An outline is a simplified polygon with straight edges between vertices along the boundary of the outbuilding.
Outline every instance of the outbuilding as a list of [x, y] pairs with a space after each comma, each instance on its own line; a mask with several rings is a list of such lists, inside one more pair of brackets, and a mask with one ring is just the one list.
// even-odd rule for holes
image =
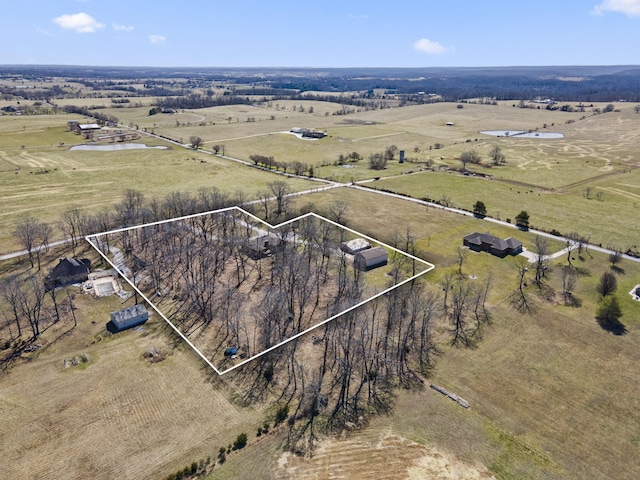
[[284, 250], [284, 244], [277, 236], [270, 234], [251, 238], [246, 245], [243, 246], [244, 252], [252, 259], [256, 260], [270, 256]]
[[386, 265], [388, 261], [388, 251], [382, 247], [376, 247], [364, 250], [355, 254], [354, 259], [354, 266], [359, 270], [366, 271]]
[[[111, 320], [109, 322], [112, 326], [114, 332], [119, 332], [145, 323], [148, 319], [149, 314], [145, 306], [141, 304], [137, 304], [115, 312], [110, 313]], [[106, 325], [109, 329], [109, 324]]]
[[371, 248], [371, 244], [366, 240], [362, 238], [358, 238], [347, 241], [340, 244], [340, 249], [345, 253], [353, 255], [361, 251]]

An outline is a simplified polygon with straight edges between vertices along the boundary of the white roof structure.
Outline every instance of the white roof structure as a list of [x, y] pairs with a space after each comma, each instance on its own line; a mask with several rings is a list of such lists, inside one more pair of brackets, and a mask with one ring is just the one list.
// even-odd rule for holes
[[348, 253], [356, 253], [363, 250], [370, 249], [371, 245], [368, 241], [363, 238], [357, 238], [342, 243], [343, 247], [342, 249]]

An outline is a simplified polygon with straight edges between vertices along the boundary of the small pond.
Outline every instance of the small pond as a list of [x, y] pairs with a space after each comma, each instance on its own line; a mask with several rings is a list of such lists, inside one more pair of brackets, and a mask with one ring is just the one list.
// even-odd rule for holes
[[148, 146], [144, 144], [134, 143], [117, 143], [119, 144], [101, 145], [79, 145], [71, 147], [70, 150], [97, 151], [117, 151], [121, 150], [142, 149], [166, 149], [169, 147], [163, 146]]
[[499, 137], [533, 138], [550, 139], [564, 138], [563, 134], [555, 132], [536, 132], [522, 131], [514, 130], [516, 131], [502, 130], [491, 130], [489, 131], [481, 131], [480, 133], [482, 134]]

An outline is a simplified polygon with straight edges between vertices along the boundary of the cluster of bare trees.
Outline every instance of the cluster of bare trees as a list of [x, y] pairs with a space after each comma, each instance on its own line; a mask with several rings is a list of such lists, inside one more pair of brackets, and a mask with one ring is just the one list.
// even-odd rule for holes
[[13, 232], [13, 234], [19, 241], [26, 251], [32, 268], [34, 267], [34, 256], [37, 262], [39, 271], [41, 267], [41, 255], [43, 251], [48, 253], [49, 247], [49, 243], [52, 232], [52, 227], [48, 223], [40, 221], [30, 216], [26, 216], [19, 220]]
[[[434, 291], [417, 282], [407, 284], [352, 310], [314, 331], [312, 337], [312, 353], [299, 354], [302, 340], [291, 342], [243, 367], [239, 375], [242, 379], [246, 396], [248, 400], [277, 387], [282, 402], [290, 406], [288, 445], [292, 450], [312, 448], [317, 431], [339, 431], [344, 428], [352, 428], [371, 415], [389, 411], [392, 407], [394, 387], [412, 385], [416, 380], [416, 372], [427, 375], [434, 366], [434, 357], [438, 354], [433, 337], [434, 326], [442, 312], [441, 297]], [[343, 307], [362, 298], [357, 278], [348, 274], [341, 291]]]
[[492, 281], [489, 276], [484, 283], [479, 283], [472, 281], [461, 272], [464, 259], [463, 249], [458, 250], [458, 272], [446, 274], [442, 283], [443, 296], [442, 307], [443, 316], [447, 319], [451, 336], [451, 344], [455, 346], [471, 346], [479, 336], [483, 325], [490, 322], [490, 312], [486, 304]]
[[26, 277], [15, 275], [7, 277], [0, 283], [0, 299], [4, 305], [1, 309], [3, 314], [3, 320], [11, 338], [22, 338], [23, 334], [30, 330], [31, 339], [35, 340], [45, 328], [71, 316], [76, 326], [75, 308], [72, 296], [68, 292], [60, 299], [60, 293], [55, 290], [45, 290], [42, 276], [38, 274], [33, 274]]
[[[474, 317], [479, 322], [488, 318], [484, 305], [488, 288], [460, 301], [442, 300], [440, 293], [416, 281], [404, 285], [361, 305], [364, 299], [375, 297], [377, 291], [365, 282], [365, 273], [355, 268], [339, 248], [346, 234], [344, 229], [312, 216], [290, 223], [266, 237], [262, 226], [251, 217], [234, 210], [110, 234], [109, 242], [122, 249], [139, 287], [155, 295], [158, 303], [182, 332], [219, 366], [224, 367], [234, 361], [222, 355], [228, 346], [237, 346], [239, 356], [254, 356], [331, 317], [346, 312], [307, 335], [293, 340], [241, 367], [239, 378], [248, 401], [275, 389], [283, 402], [291, 406], [289, 446], [296, 448], [314, 438], [314, 429], [335, 430], [359, 423], [367, 416], [391, 408], [392, 388], [414, 382], [416, 373], [429, 374], [437, 349], [433, 339], [434, 323], [444, 315], [457, 315], [460, 325]], [[416, 273], [414, 262], [403, 255], [391, 255], [389, 287]], [[414, 253], [413, 237], [397, 236], [396, 245]], [[344, 220], [345, 205], [334, 205], [332, 216]], [[264, 254], [264, 238], [269, 240], [269, 256]], [[467, 326], [458, 328], [460, 337], [467, 335]]]
[[[308, 217], [283, 227], [276, 233], [270, 234], [250, 216], [232, 210], [215, 214], [194, 216], [184, 220], [122, 231], [99, 239], [106, 248], [108, 243], [124, 251], [128, 265], [140, 287], [159, 296], [158, 303], [162, 303], [185, 335], [206, 339], [207, 351], [213, 358], [227, 345], [241, 345], [243, 353], [252, 356], [308, 328], [311, 323], [348, 308], [351, 301], [359, 300], [360, 272], [347, 264], [338, 246], [343, 234], [342, 229], [313, 217]], [[351, 295], [354, 288], [358, 295]]]
[[291, 172], [296, 175], [301, 176], [307, 174], [312, 177], [314, 170], [313, 166], [301, 161], [283, 162], [275, 160], [274, 156], [269, 156], [254, 154], [248, 158], [256, 165], [261, 165], [269, 169], [282, 170], [284, 173]]

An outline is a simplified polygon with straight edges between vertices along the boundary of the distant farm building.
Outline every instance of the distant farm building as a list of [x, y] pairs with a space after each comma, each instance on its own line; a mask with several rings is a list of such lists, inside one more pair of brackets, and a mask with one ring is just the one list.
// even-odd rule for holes
[[340, 249], [346, 253], [353, 255], [364, 250], [371, 248], [371, 244], [363, 238], [358, 238], [351, 240], [347, 241], [340, 244]]
[[290, 128], [290, 132], [300, 136], [304, 138], [314, 138], [318, 139], [326, 137], [328, 135], [324, 132], [311, 129], [296, 127]]
[[307, 138], [314, 138], [318, 139], [326, 137], [327, 135], [325, 132], [313, 130], [306, 130], [302, 133], [302, 137]]
[[94, 134], [100, 131], [101, 127], [97, 124], [94, 123], [90, 124], [84, 124], [68, 122], [68, 126], [73, 129], [76, 133], [83, 135], [86, 138], [92, 138]]
[[388, 261], [388, 252], [382, 247], [373, 247], [375, 248], [366, 249], [355, 254], [354, 259], [354, 266], [359, 270], [366, 271], [386, 265]]
[[87, 281], [91, 264], [90, 260], [86, 259], [79, 260], [74, 258], [67, 258], [60, 259], [59, 262], [44, 279], [44, 285], [47, 290], [51, 290], [61, 286], [67, 285], [75, 283], [79, 283]]
[[137, 304], [115, 312], [110, 313], [110, 323], [114, 332], [119, 332], [143, 324], [148, 320], [149, 315], [145, 305]]
[[249, 239], [248, 243], [243, 248], [244, 252], [252, 259], [256, 260], [270, 256], [276, 253], [281, 252], [284, 248], [284, 244], [279, 238], [274, 235], [269, 234]]
[[474, 233], [468, 235], [463, 238], [463, 244], [472, 250], [477, 251], [483, 251], [502, 258], [508, 255], [516, 255], [522, 252], [522, 243], [512, 237], [503, 240], [493, 236], [489, 232], [483, 233], [474, 232]]

